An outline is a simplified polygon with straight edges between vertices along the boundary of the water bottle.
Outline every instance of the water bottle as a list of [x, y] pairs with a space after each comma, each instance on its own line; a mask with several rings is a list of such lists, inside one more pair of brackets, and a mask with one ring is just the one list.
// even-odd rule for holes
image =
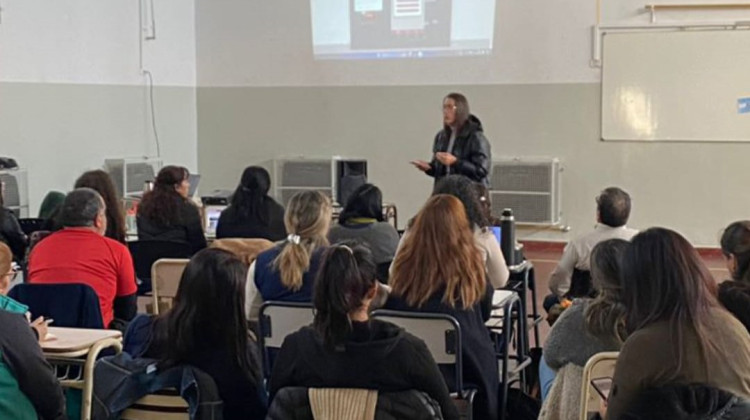
[[146, 180], [144, 183], [143, 194], [147, 193], [153, 190], [154, 188], [154, 182], [151, 180]]
[[501, 249], [507, 265], [510, 266], [516, 265], [515, 256], [515, 245], [516, 241], [515, 230], [515, 223], [512, 209], [507, 208], [502, 211], [500, 219], [501, 225]]

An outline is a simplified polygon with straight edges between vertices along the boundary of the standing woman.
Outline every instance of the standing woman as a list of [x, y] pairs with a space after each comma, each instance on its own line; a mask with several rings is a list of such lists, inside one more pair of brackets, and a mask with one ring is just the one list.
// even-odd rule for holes
[[274, 242], [286, 238], [286, 230], [284, 224], [284, 208], [268, 195], [271, 181], [268, 171], [261, 167], [251, 166], [245, 169], [240, 182], [232, 197], [231, 205], [222, 212], [217, 225], [216, 235], [217, 239], [226, 238], [263, 238]]
[[76, 180], [74, 189], [83, 188], [90, 188], [98, 192], [102, 197], [105, 203], [106, 207], [107, 228], [104, 236], [122, 243], [126, 243], [126, 232], [123, 208], [118, 199], [114, 184], [110, 176], [102, 170], [93, 170], [84, 173]]
[[436, 183], [442, 178], [450, 174], [457, 174], [466, 176], [472, 180], [489, 186], [489, 181], [491, 157], [491, 147], [483, 132], [483, 128], [480, 120], [470, 113], [469, 105], [465, 96], [459, 93], [450, 93], [444, 98], [442, 107], [444, 128], [435, 136], [433, 148], [433, 157], [431, 162], [417, 160], [410, 162], [416, 167], [430, 176], [435, 178]]
[[194, 253], [206, 247], [206, 241], [203, 230], [201, 217], [197, 207], [188, 200], [188, 195], [190, 184], [188, 180], [189, 174], [187, 168], [176, 166], [166, 166], [160, 170], [155, 181], [154, 189], [144, 195], [137, 212], [137, 227], [139, 240], [158, 240], [184, 242], [189, 244]]

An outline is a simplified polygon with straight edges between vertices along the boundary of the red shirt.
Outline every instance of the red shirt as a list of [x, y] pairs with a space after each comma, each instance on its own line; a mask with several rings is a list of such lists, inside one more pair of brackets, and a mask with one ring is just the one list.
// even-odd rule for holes
[[133, 263], [129, 250], [125, 245], [85, 228], [66, 228], [47, 237], [34, 247], [29, 260], [29, 282], [39, 284], [66, 283], [82, 283], [91, 286], [98, 295], [105, 329], [114, 318], [113, 307], [115, 297], [131, 295], [137, 292]]

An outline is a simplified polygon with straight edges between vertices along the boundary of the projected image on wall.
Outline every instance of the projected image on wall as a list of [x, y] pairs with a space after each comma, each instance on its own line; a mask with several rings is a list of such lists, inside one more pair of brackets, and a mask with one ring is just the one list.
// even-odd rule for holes
[[368, 59], [417, 58], [441, 56], [465, 56], [488, 55], [492, 52], [495, 15], [495, 0], [311, 0], [311, 7], [314, 56], [318, 59]]

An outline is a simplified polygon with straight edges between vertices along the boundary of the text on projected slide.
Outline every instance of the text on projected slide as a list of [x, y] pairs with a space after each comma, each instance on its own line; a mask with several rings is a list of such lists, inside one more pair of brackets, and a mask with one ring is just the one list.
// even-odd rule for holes
[[496, 0], [311, 0], [312, 34], [315, 59], [380, 59], [458, 56], [478, 56], [491, 54], [493, 44]]

